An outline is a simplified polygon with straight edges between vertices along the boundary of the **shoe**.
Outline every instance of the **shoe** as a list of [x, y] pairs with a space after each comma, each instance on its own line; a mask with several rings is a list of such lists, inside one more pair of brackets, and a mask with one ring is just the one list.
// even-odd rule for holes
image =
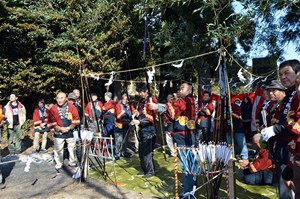
[[68, 166], [73, 168], [78, 166], [76, 165], [78, 164], [71, 165], [70, 163]]
[[33, 153], [37, 153], [38, 152], [35, 148], [32, 152]]
[[122, 153], [121, 157], [128, 158], [132, 157], [131, 156], [131, 154], [127, 153], [123, 154]]
[[62, 169], [60, 168], [58, 169], [56, 169], [56, 173], [57, 175], [61, 175], [62, 173]]
[[46, 149], [41, 149], [40, 152], [43, 153], [47, 153], [49, 151]]
[[4, 183], [0, 183], [0, 189], [4, 189], [6, 186]]
[[145, 173], [143, 171], [139, 171], [137, 175], [143, 175], [144, 177]]
[[142, 177], [145, 178], [149, 178], [155, 175], [153, 174], [147, 173], [149, 174], [146, 174]]
[[119, 156], [115, 156], [115, 160], [119, 160], [121, 158]]

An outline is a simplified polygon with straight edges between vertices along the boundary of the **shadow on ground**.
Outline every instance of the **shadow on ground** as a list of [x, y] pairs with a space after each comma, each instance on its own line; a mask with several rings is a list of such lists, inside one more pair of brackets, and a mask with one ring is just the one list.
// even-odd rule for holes
[[[165, 160], [161, 149], [159, 149], [154, 152], [154, 161], [156, 169], [156, 176], [146, 179], [142, 178], [142, 176], [137, 175], [140, 170], [140, 166], [139, 159], [137, 155], [132, 156], [131, 158], [121, 159], [114, 163], [110, 162], [106, 164], [106, 170], [109, 177], [107, 180], [108, 183], [115, 184], [123, 189], [133, 191], [152, 198], [174, 198], [175, 194], [174, 162], [174, 158], [167, 155], [167, 159]], [[242, 182], [242, 170], [236, 169], [236, 198], [245, 199], [252, 199], [268, 198], [273, 199], [277, 198], [275, 188], [271, 186], [247, 185]], [[227, 198], [227, 188], [226, 179], [223, 174], [221, 182], [221, 186], [218, 192], [220, 198]], [[100, 181], [104, 181], [102, 174], [95, 168], [89, 170], [89, 177]], [[204, 186], [196, 192], [195, 196], [198, 198], [206, 198], [205, 194], [207, 190], [205, 186]], [[198, 186], [203, 185], [203, 180], [200, 176], [198, 180]], [[183, 177], [180, 173], [179, 178], [180, 182], [179, 185], [181, 185]], [[179, 195], [182, 191], [182, 186], [179, 187]]]

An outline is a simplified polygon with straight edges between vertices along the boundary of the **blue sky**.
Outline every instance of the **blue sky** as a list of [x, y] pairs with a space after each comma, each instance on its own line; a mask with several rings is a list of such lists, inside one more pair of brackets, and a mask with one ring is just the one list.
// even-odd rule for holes
[[[295, 59], [296, 59], [300, 60], [300, 52], [296, 52], [296, 44], [294, 43], [290, 43], [284, 47], [284, 50], [285, 52], [283, 56], [284, 60]], [[250, 66], [252, 66], [252, 60], [253, 58], [257, 58], [264, 57], [268, 55], [268, 51], [263, 49], [260, 49], [259, 51], [256, 49], [255, 49], [250, 52], [250, 56], [248, 62], [246, 63]], [[236, 12], [241, 13], [245, 12], [241, 9], [243, 9], [242, 5], [238, 2], [237, 1], [233, 1], [233, 5]]]

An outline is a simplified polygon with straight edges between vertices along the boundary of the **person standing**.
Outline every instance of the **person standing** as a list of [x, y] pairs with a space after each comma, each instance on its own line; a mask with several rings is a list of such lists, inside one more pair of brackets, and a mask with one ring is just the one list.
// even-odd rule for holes
[[75, 99], [75, 103], [74, 104], [78, 112], [80, 119], [81, 121], [83, 116], [82, 111], [82, 102], [80, 96], [80, 90], [78, 89], [74, 89], [73, 92], [75, 97], [74, 101]]
[[[279, 123], [266, 128], [262, 129], [261, 133], [265, 141], [269, 141], [270, 138], [274, 137], [276, 141], [276, 144], [274, 148], [274, 155], [273, 160], [276, 166], [276, 175], [277, 183], [279, 190], [279, 198], [285, 199], [285, 198], [289, 199], [294, 197], [291, 189], [287, 186], [284, 180], [282, 174], [286, 180], [293, 177], [283, 175], [286, 168], [289, 169], [287, 166], [290, 158], [290, 154], [287, 148], [290, 148], [291, 151], [298, 152], [296, 147], [294, 151], [289, 147], [294, 147], [294, 144], [289, 145], [290, 141], [291, 142], [297, 143], [299, 138], [300, 130], [299, 126], [300, 106], [298, 95], [296, 91], [295, 80], [296, 82], [297, 75], [300, 71], [300, 62], [297, 60], [289, 60], [282, 62], [279, 66], [279, 78], [282, 85], [286, 88], [285, 92], [286, 96], [285, 96], [279, 109]], [[298, 194], [298, 198], [300, 197]]]
[[[2, 142], [2, 133], [4, 122], [5, 117], [3, 113], [2, 105], [0, 105], [0, 146]], [[0, 169], [0, 189], [4, 189], [5, 187], [4, 181], [1, 169], [1, 166]], [[2, 160], [2, 147], [0, 147], [0, 164]]]
[[246, 136], [247, 139], [250, 139], [252, 136], [251, 126], [252, 112], [252, 104], [250, 99], [247, 95], [243, 100], [241, 104], [241, 114], [242, 118], [243, 126]]
[[67, 101], [67, 95], [63, 92], [59, 92], [56, 98], [57, 104], [53, 105], [49, 113], [49, 125], [55, 130], [54, 139], [54, 159], [56, 163], [55, 167], [58, 174], [60, 173], [63, 166], [63, 149], [65, 141], [68, 145], [69, 159], [69, 166], [73, 167], [77, 166], [77, 160], [75, 154], [75, 144], [76, 142], [74, 138], [73, 131], [77, 125], [80, 125], [80, 120], [77, 109], [74, 105]]
[[[150, 109], [155, 110], [160, 113], [166, 112], [168, 114], [174, 119], [174, 133], [173, 137], [174, 143], [176, 143], [178, 147], [193, 147], [195, 144], [195, 138], [194, 131], [196, 127], [195, 124], [195, 114], [196, 116], [195, 107], [195, 100], [192, 94], [193, 89], [191, 85], [187, 83], [183, 83], [180, 87], [179, 96], [181, 98], [171, 104], [160, 104], [150, 103]], [[190, 174], [184, 173], [184, 186], [183, 195], [192, 191], [194, 186], [196, 186], [197, 177]], [[190, 155], [186, 156], [184, 161], [188, 162], [192, 162], [194, 160], [194, 156], [191, 152]], [[182, 161], [181, 164], [184, 170], [186, 170], [184, 165]]]
[[106, 92], [104, 97], [106, 102], [104, 104], [103, 109], [102, 107], [103, 113], [104, 129], [103, 136], [106, 137], [114, 136], [115, 117], [115, 103], [112, 99], [112, 93], [110, 92]]
[[[15, 93], [11, 93], [10, 97], [10, 101], [8, 102], [4, 108], [5, 116], [7, 122], [8, 128], [9, 139], [8, 142], [8, 147], [10, 154], [14, 153], [18, 155], [21, 151], [21, 142], [22, 132], [21, 128], [24, 123], [26, 120], [26, 111], [25, 106], [18, 101], [18, 97]], [[15, 145], [14, 142], [14, 138], [15, 140]]]
[[92, 102], [89, 102], [86, 107], [85, 110], [85, 115], [88, 119], [88, 126], [90, 130], [90, 131], [97, 132], [101, 132], [102, 130], [102, 124], [101, 120], [103, 104], [102, 102], [98, 100], [98, 97], [96, 93], [91, 93]]
[[130, 129], [130, 123], [132, 119], [132, 113], [133, 115], [136, 111], [134, 107], [128, 103], [128, 98], [127, 94], [123, 94], [122, 97], [121, 102], [116, 104], [115, 110], [115, 114], [116, 118], [114, 134], [115, 138], [115, 159], [117, 160], [121, 157], [130, 157], [130, 155], [127, 151], [128, 137]]
[[[174, 130], [173, 125], [174, 121], [170, 115], [168, 114], [163, 114], [164, 125], [164, 129], [166, 137], [166, 142], [170, 150], [170, 154], [173, 158], [174, 156], [174, 145], [173, 138]], [[169, 94], [167, 97], [167, 103], [170, 104], [175, 100], [172, 94]]]
[[40, 99], [39, 101], [38, 99], [38, 107], [36, 108], [35, 109], [33, 113], [34, 131], [34, 137], [33, 148], [33, 152], [35, 153], [39, 151], [40, 145], [39, 147], [40, 134], [42, 134], [42, 143], [41, 147], [40, 152], [45, 153], [47, 153], [46, 147], [47, 141], [47, 136], [49, 131], [50, 131], [48, 127], [48, 109], [45, 108], [45, 103], [44, 99]]
[[[227, 138], [227, 143], [231, 145], [232, 143], [232, 137], [230, 136], [234, 136], [235, 143], [238, 147], [241, 152], [240, 153], [241, 160], [239, 160], [239, 163], [242, 164], [247, 164], [249, 163], [248, 156], [248, 150], [246, 140], [245, 132], [243, 126], [242, 118], [241, 113], [241, 106], [240, 108], [241, 102], [239, 98], [237, 98], [234, 101], [233, 105], [232, 103], [232, 113], [233, 131], [234, 131], [233, 134], [231, 134], [227, 133], [226, 140]], [[235, 147], [234, 147], [235, 149], [237, 148]]]
[[149, 96], [148, 90], [146, 84], [142, 83], [138, 84], [136, 89], [139, 94], [141, 98], [138, 104], [138, 119], [133, 119], [131, 124], [139, 126], [139, 154], [140, 162], [142, 170], [143, 178], [147, 178], [151, 177], [155, 175], [155, 171], [153, 159], [153, 152], [155, 144], [156, 138], [156, 134], [154, 124], [155, 126], [155, 120], [157, 116], [156, 111], [150, 110], [149, 105], [150, 102], [157, 104], [157, 100], [154, 96]]
[[204, 141], [207, 142], [212, 141], [212, 135], [210, 131], [211, 127], [211, 118], [214, 111], [214, 106], [210, 101], [211, 92], [205, 91], [203, 95], [203, 100], [198, 106], [198, 117], [196, 125], [196, 133], [195, 137], [196, 145], [197, 147], [200, 141]]

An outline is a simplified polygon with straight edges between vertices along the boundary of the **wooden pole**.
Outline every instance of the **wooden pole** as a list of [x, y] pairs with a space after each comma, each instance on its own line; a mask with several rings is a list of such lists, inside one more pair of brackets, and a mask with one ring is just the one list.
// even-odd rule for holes
[[228, 163], [228, 179], [229, 177], [228, 184], [229, 188], [228, 193], [228, 199], [234, 199], [236, 198], [235, 181], [236, 181], [235, 178], [235, 161], [234, 159], [230, 159]]

